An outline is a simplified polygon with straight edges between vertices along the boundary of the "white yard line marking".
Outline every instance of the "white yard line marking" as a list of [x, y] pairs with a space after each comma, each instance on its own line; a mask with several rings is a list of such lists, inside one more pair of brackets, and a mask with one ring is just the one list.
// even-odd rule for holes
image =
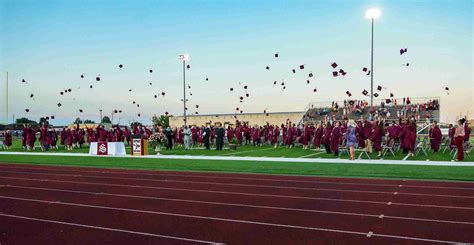
[[[151, 214], [158, 215], [170, 216], [188, 218], [211, 220], [228, 222], [248, 224], [267, 226], [276, 227], [291, 228], [295, 229], [308, 230], [339, 233], [361, 235], [368, 235], [364, 232], [351, 231], [343, 230], [312, 227], [292, 225], [273, 223], [245, 220], [229, 219], [206, 216], [180, 214], [163, 212], [159, 212], [143, 210], [123, 208], [118, 208], [106, 206], [92, 205], [81, 204], [66, 202], [54, 203], [58, 205], [84, 207], [88, 208], [103, 209], [109, 210], [130, 212]], [[380, 234], [377, 234], [378, 236], [395, 238], [407, 240], [427, 241], [441, 243], [458, 243], [460, 242], [437, 240], [427, 239], [423, 238], [411, 237], [396, 236]], [[33, 202], [46, 203], [51, 201], [38, 200], [36, 199], [20, 198], [5, 196], [0, 196], [0, 198], [14, 200]]]
[[[248, 193], [238, 192], [220, 191], [200, 190], [192, 189], [176, 188], [160, 187], [152, 186], [134, 185], [114, 184], [110, 184], [98, 182], [65, 181], [59, 180], [39, 179], [16, 177], [6, 177], [0, 176], [0, 179], [26, 180], [30, 181], [49, 182], [63, 183], [80, 184], [90, 185], [105, 186], [123, 187], [134, 188], [139, 188], [157, 190], [170, 190], [174, 191], [195, 192], [221, 194], [238, 195], [260, 197], [285, 198], [292, 199], [312, 200], [327, 201], [350, 202], [358, 203], [379, 204], [387, 204], [387, 202], [377, 201], [369, 201], [349, 199], [325, 198], [312, 197], [298, 196], [287, 196], [283, 195], [263, 194]], [[393, 203], [393, 205], [400, 205], [418, 207], [428, 207], [433, 208], [470, 210], [474, 210], [474, 207], [463, 207], [451, 206], [431, 205], [421, 204], [399, 203]], [[392, 202], [389, 202], [388, 205], [392, 205]]]
[[126, 180], [141, 181], [176, 183], [180, 183], [200, 185], [236, 186], [241, 187], [267, 188], [282, 189], [304, 190], [321, 191], [341, 192], [356, 193], [383, 194], [387, 194], [421, 196], [441, 197], [454, 198], [461, 198], [474, 199], [474, 196], [469, 196], [445, 195], [435, 194], [413, 193], [406, 192], [404, 193], [381, 191], [368, 191], [354, 190], [340, 189], [320, 188], [298, 187], [277, 186], [273, 185], [264, 185], [242, 184], [219, 182], [184, 181], [174, 180], [166, 180], [150, 179], [142, 178], [120, 177], [101, 176], [93, 175], [83, 175], [65, 174], [43, 173], [26, 172], [18, 171], [10, 171], [0, 170], [0, 173], [27, 174], [36, 175], [61, 176], [64, 177], [83, 177], [87, 178], [108, 179]]
[[[474, 167], [474, 162], [462, 162], [440, 161], [434, 161], [404, 160], [406, 161], [398, 160], [384, 160], [364, 159], [358, 160], [340, 159], [320, 158], [316, 159], [312, 158], [289, 158], [267, 157], [255, 157], [209, 156], [176, 155], [147, 155], [145, 156], [137, 156], [133, 158], [171, 159], [192, 160], [219, 160], [238, 161], [285, 162], [315, 163], [324, 163], [365, 164], [399, 165], [409, 165], [432, 166], [465, 166]], [[128, 158], [131, 156], [102, 156], [90, 155], [86, 153], [50, 153], [46, 152], [42, 153], [36, 152], [0, 152], [0, 155], [24, 155], [65, 156], [88, 157], [101, 157], [124, 158]]]
[[98, 195], [110, 196], [128, 198], [169, 201], [194, 203], [216, 205], [227, 206], [231, 206], [251, 208], [271, 209], [280, 210], [302, 212], [331, 214], [342, 215], [357, 216], [379, 218], [385, 218], [383, 217], [394, 219], [413, 220], [430, 222], [447, 223], [469, 225], [474, 225], [474, 222], [453, 221], [445, 220], [428, 219], [396, 216], [388, 216], [372, 214], [356, 213], [322, 210], [292, 208], [290, 208], [271, 206], [253, 205], [233, 203], [229, 203], [206, 201], [202, 201], [186, 199], [166, 198], [147, 196], [131, 195], [111, 193], [97, 192], [84, 191], [64, 189], [48, 188], [35, 187], [25, 186], [7, 185], [6, 188], [26, 189], [33, 190], [52, 191], [56, 192], [71, 193], [79, 194]]
[[[26, 167], [12, 166], [0, 165], [0, 169], [12, 169], [35, 170], [33, 171], [42, 170], [49, 171], [72, 172], [95, 173], [117, 174], [122, 175], [136, 175], [140, 176], [163, 177], [176, 177], [195, 178], [218, 179], [252, 180], [276, 182], [306, 183], [323, 184], [346, 185], [380, 186], [383, 187], [405, 187], [416, 188], [439, 189], [468, 190], [474, 190], [474, 187], [458, 187], [436, 186], [410, 185], [384, 184], [369, 183], [349, 182], [343, 182], [312, 180], [281, 179], [269, 178], [258, 178], [244, 177], [224, 176], [208, 175], [188, 174], [170, 174], [161, 172], [151, 173], [138, 173], [133, 170], [130, 171], [126, 169], [119, 171], [103, 170], [103, 171], [68, 169], [72, 167], [65, 166], [61, 167], [53, 166], [49, 168], [33, 167]], [[306, 176], [304, 177], [327, 178], [323, 176]], [[363, 179], [371, 181], [375, 179]], [[145, 171], [152, 172], [149, 170], [142, 170]], [[299, 176], [291, 176], [295, 178]], [[337, 179], [341, 177], [333, 177]], [[406, 181], [405, 179], [400, 181]], [[418, 179], [413, 181], [419, 181]]]
[[298, 157], [300, 158], [304, 158], [312, 156], [317, 155], [324, 153], [325, 152], [318, 152], [316, 153], [310, 154], [308, 155]]
[[14, 215], [2, 213], [0, 213], [0, 216], [21, 219], [50, 223], [65, 225], [80, 227], [92, 229], [104, 230], [109, 231], [125, 233], [137, 235], [149, 236], [154, 237], [185, 241], [192, 242], [211, 244], [219, 244], [219, 243], [201, 240], [189, 239], [180, 237], [176, 237], [163, 235], [149, 233], [133, 231], [129, 230], [117, 229], [97, 226], [87, 225], [75, 223], [59, 221], [44, 219], [30, 217]]
[[222, 154], [218, 156], [230, 156], [239, 154], [243, 153], [254, 152], [258, 152], [268, 150], [274, 149], [272, 148], [266, 148], [264, 149], [257, 149], [253, 150], [241, 151], [237, 151], [230, 153]]

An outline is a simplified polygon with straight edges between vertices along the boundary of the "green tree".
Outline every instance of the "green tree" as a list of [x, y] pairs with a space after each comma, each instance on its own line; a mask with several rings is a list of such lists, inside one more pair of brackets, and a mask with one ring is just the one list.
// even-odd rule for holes
[[104, 116], [102, 119], [101, 123], [112, 123], [109, 117], [108, 116]]
[[82, 120], [78, 117], [78, 119], [77, 117], [73, 123], [76, 124], [82, 124]]
[[159, 116], [155, 115], [152, 117], [152, 122], [154, 126], [162, 126], [163, 128], [167, 128], [169, 125], [169, 116], [163, 115]]
[[17, 118], [16, 121], [17, 124], [37, 124], [36, 121], [34, 121], [24, 117], [20, 118]]
[[95, 121], [88, 119], [86, 119], [82, 122], [85, 124], [94, 124], [95, 122]]

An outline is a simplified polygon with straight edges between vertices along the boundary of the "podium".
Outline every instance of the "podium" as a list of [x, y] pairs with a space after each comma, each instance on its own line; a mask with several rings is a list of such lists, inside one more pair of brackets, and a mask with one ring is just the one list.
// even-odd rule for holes
[[148, 155], [148, 141], [147, 139], [143, 139], [141, 135], [132, 135], [132, 142], [131, 155], [134, 156], [139, 156]]

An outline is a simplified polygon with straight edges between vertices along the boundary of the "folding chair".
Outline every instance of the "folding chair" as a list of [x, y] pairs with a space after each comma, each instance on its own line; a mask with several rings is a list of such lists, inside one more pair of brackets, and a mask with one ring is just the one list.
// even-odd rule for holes
[[382, 157], [384, 157], [387, 152], [390, 152], [393, 156], [394, 158], [395, 156], [395, 147], [394, 149], [395, 143], [395, 139], [389, 139], [389, 141], [383, 146], [382, 153]]
[[349, 153], [348, 149], [346, 145], [346, 141], [345, 136], [342, 140], [342, 142], [339, 146], [339, 154], [341, 155], [345, 153], [348, 155], [349, 155]]
[[[472, 150], [472, 146], [469, 141], [463, 143], [463, 150], [465, 158], [467, 156], [468, 159], [471, 159], [470, 154]], [[452, 160], [456, 159], [458, 151], [457, 147], [452, 149], [455, 151], [453, 151]]]
[[425, 156], [429, 156], [428, 155], [425, 149], [424, 142], [425, 141], [421, 141], [419, 137], [418, 139], [415, 147], [415, 155], [418, 155], [422, 151]]
[[366, 148], [361, 148], [363, 149], [355, 149], [355, 152], [360, 152], [359, 157], [358, 155], [358, 159], [362, 159], [362, 155], [364, 155], [369, 159], [371, 159]]

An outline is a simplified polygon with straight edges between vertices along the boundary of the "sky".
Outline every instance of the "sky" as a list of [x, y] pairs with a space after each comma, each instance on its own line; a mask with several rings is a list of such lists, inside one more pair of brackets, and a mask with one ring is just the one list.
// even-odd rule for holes
[[[126, 123], [134, 120], [149, 123], [152, 115], [168, 112], [173, 115], [183, 115], [183, 67], [177, 56], [183, 53], [189, 54], [191, 68], [186, 70], [186, 82], [191, 88], [187, 93], [189, 114], [233, 113], [237, 107], [245, 112], [260, 112], [303, 111], [310, 102], [324, 102], [347, 99], [346, 91], [351, 91], [354, 99], [369, 99], [360, 93], [365, 89], [370, 91], [370, 76], [366, 76], [361, 68], [370, 66], [371, 24], [364, 14], [368, 8], [377, 7], [382, 11], [381, 17], [374, 22], [374, 86], [383, 86], [379, 98], [387, 98], [391, 92], [397, 97], [439, 97], [441, 102], [441, 120], [450, 122], [460, 115], [474, 116], [473, 47], [473, 2], [469, 0], [391, 1], [340, 0], [274, 1], [198, 1], [164, 0], [160, 1], [88, 0], [49, 1], [33, 0], [0, 0], [0, 79], [2, 91], [0, 95], [0, 121], [5, 122], [5, 93], [6, 71], [9, 75], [9, 119], [23, 117], [37, 120], [42, 116], [55, 116], [54, 124], [70, 123], [76, 117], [98, 121], [100, 108], [107, 117], [114, 110], [123, 110], [121, 114], [114, 114], [114, 123]], [[332, 78], [331, 62], [335, 62], [348, 73], [343, 77]], [[73, 92], [61, 97], [59, 92], [69, 87]], [[286, 89], [273, 85], [273, 81], [285, 82]], [[309, 71], [314, 74], [310, 84], [306, 83]], [[408, 52], [400, 56], [399, 48], [408, 48]], [[300, 64], [306, 65], [304, 70], [298, 70]], [[244, 102], [239, 102], [239, 96], [245, 96]], [[274, 52], [279, 52], [279, 58], [274, 58]], [[295, 75], [290, 70], [294, 68], [298, 69]], [[166, 94], [155, 99], [162, 91]], [[94, 81], [100, 75], [101, 82]], [[139, 109], [132, 101], [140, 104]], [[64, 106], [57, 108], [59, 102]], [[444, 90], [449, 87], [449, 94]]]

